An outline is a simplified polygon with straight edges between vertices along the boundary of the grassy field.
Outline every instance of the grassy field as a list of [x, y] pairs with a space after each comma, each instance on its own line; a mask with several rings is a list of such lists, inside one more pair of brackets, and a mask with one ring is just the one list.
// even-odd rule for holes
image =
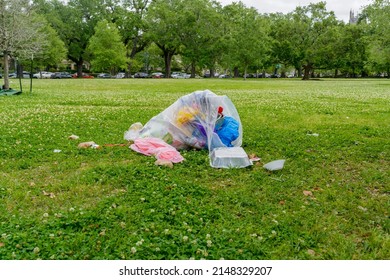
[[[25, 91], [21, 96], [0, 96], [0, 259], [171, 259], [390, 259], [389, 217], [390, 201], [390, 80], [333, 80], [311, 81], [272, 79], [246, 80], [211, 79], [188, 80], [73, 80], [34, 80], [33, 93], [29, 94], [29, 81], [23, 81]], [[185, 161], [170, 168], [154, 165], [155, 159], [135, 153], [126, 146], [106, 146], [101, 149], [77, 149], [78, 142], [94, 141], [98, 144], [124, 144], [123, 134], [135, 121], [144, 123], [184, 95], [203, 88], [230, 97], [239, 112], [243, 127], [243, 147], [248, 154], [254, 154], [262, 159], [253, 166], [242, 169], [215, 169], [210, 167], [206, 151], [182, 151]], [[264, 170], [263, 164], [276, 159], [287, 159], [283, 170], [275, 172]], [[79, 140], [68, 140], [70, 134], [79, 135]], [[13, 80], [13, 87], [18, 88], [17, 80]]]

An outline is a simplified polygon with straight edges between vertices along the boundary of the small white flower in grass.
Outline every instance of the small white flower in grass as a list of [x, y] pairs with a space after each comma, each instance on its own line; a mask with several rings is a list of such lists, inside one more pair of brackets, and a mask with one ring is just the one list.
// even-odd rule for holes
[[183, 236], [183, 241], [186, 242], [187, 242], [189, 238], [187, 237], [189, 236]]
[[137, 252], [136, 248], [134, 247], [131, 248], [131, 253], [134, 254]]
[[157, 246], [155, 249], [156, 252], [159, 252], [160, 250], [159, 246], [158, 248]]
[[143, 203], [146, 199], [142, 197], [141, 199], [140, 197], [140, 199]]
[[169, 229], [165, 229], [164, 232], [165, 234], [169, 234]]
[[48, 213], [44, 213], [43, 216], [44, 217], [46, 218], [50, 216], [49, 215]]
[[35, 254], [38, 254], [40, 252], [40, 248], [39, 247], [35, 247], [33, 250], [34, 255]]
[[75, 210], [72, 206], [69, 210], [70, 212], [74, 212]]
[[213, 241], [209, 240], [207, 242], [207, 247], [211, 247], [212, 246], [212, 242]]
[[206, 234], [206, 240], [208, 240], [212, 237], [211, 236], [210, 234]]

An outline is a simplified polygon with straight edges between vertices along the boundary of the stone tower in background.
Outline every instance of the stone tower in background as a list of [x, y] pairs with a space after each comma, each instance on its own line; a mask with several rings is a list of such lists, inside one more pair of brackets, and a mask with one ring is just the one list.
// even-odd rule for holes
[[356, 15], [356, 17], [354, 11], [352, 10], [350, 10], [350, 14], [349, 21], [350, 24], [357, 24], [359, 14], [358, 16], [358, 12]]

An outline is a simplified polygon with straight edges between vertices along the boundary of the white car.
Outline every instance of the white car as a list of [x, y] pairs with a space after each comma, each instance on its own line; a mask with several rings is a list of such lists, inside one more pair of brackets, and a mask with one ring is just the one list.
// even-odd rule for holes
[[191, 75], [186, 73], [177, 73], [173, 72], [175, 73], [171, 75], [172, 78], [183, 79], [187, 79], [191, 77]]
[[51, 78], [51, 77], [53, 73], [51, 72], [41, 71], [43, 72], [40, 72], [33, 74], [33, 78], [43, 78], [47, 79]]

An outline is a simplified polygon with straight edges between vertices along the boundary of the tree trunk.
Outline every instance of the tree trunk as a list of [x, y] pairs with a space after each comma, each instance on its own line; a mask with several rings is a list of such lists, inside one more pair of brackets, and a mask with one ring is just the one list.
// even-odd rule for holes
[[172, 56], [173, 56], [169, 50], [164, 50], [164, 56], [165, 68], [166, 78], [170, 78], [171, 76], [171, 64]]
[[127, 70], [125, 74], [126, 79], [127, 78], [130, 78], [131, 76], [132, 63], [130, 59], [130, 62], [128, 64]]
[[337, 78], [338, 74], [338, 69], [337, 68], [335, 69], [334, 78]]
[[9, 88], [9, 60], [8, 53], [6, 52], [3, 53], [3, 57], [4, 73], [4, 82], [3, 89], [8, 90]]
[[310, 64], [303, 66], [304, 70], [304, 75], [302, 79], [303, 80], [309, 80], [310, 78], [310, 74], [311, 68], [312, 68]]
[[192, 62], [191, 65], [191, 78], [195, 78], [196, 72], [195, 62]]
[[240, 77], [239, 76], [239, 71], [238, 67], [234, 67], [233, 71], [234, 73], [234, 78]]
[[298, 75], [297, 77], [300, 77], [298, 78], [302, 77], [302, 69], [303, 68], [299, 67], [296, 69], [298, 72], [297, 76]]
[[78, 78], [82, 78], [82, 72], [83, 68], [82, 70], [83, 64], [83, 60], [81, 59], [79, 59], [76, 64], [77, 66], [77, 76]]
[[214, 68], [210, 68], [210, 78], [214, 78], [215, 74], [215, 72]]

